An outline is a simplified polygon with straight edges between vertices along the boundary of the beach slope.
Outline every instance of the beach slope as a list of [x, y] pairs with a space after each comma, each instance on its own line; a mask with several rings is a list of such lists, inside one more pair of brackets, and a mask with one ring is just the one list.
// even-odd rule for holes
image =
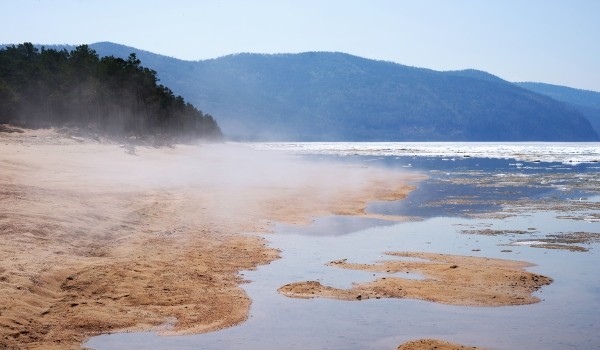
[[25, 130], [21, 132], [0, 132], [0, 296], [0, 349], [78, 349], [87, 337], [108, 332], [153, 330], [170, 334], [185, 334], [211, 331], [238, 324], [247, 318], [250, 301], [240, 285], [246, 282], [240, 272], [278, 259], [278, 253], [254, 233], [268, 232], [274, 222], [303, 224], [318, 216], [330, 214], [363, 215], [368, 201], [401, 199], [414, 188], [410, 184], [421, 176], [366, 167], [308, 162], [291, 156], [255, 151], [237, 145], [205, 145], [156, 148], [125, 146], [110, 141], [84, 139], [52, 130]]

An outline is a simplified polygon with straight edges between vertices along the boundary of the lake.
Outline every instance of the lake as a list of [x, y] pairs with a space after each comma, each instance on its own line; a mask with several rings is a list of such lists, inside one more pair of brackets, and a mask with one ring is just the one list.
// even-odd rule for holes
[[[403, 342], [423, 338], [435, 338], [458, 343], [495, 349], [587, 349], [600, 347], [600, 164], [600, 143], [256, 143], [246, 145], [251, 148], [274, 152], [287, 152], [316, 161], [389, 168], [426, 174], [428, 178], [415, 184], [417, 188], [404, 201], [370, 203], [367, 212], [410, 217], [406, 222], [335, 216], [318, 218], [308, 226], [276, 225], [273, 234], [264, 235], [273, 247], [280, 249], [282, 258], [256, 270], [244, 272], [244, 278], [253, 281], [243, 286], [252, 300], [249, 320], [240, 325], [217, 332], [197, 335], [164, 337], [151, 333], [121, 333], [98, 336], [90, 339], [84, 346], [97, 349], [394, 349]], [[373, 299], [357, 301], [287, 298], [276, 290], [287, 282], [314, 281], [339, 288], [349, 288], [355, 282], [366, 282], [388, 274], [342, 269], [325, 265], [331, 261], [343, 259], [358, 263], [372, 263], [393, 258], [383, 254], [390, 251], [429, 252], [527, 261], [536, 265], [526, 270], [550, 277], [555, 281], [536, 293], [542, 302], [528, 305], [496, 307], [472, 307], [445, 305], [427, 301], [406, 299]], [[408, 274], [401, 277], [419, 279], [419, 274]]]

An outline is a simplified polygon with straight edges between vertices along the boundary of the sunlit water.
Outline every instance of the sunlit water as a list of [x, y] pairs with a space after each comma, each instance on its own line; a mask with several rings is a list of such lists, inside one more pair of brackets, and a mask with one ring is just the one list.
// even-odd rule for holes
[[[334, 216], [317, 219], [312, 226], [278, 225], [275, 233], [265, 236], [274, 248], [282, 250], [282, 258], [256, 270], [244, 272], [244, 277], [254, 282], [242, 286], [253, 301], [249, 320], [235, 327], [212, 333], [190, 336], [163, 337], [152, 333], [128, 333], [104, 335], [92, 338], [84, 345], [96, 349], [393, 349], [405, 341], [422, 338], [435, 338], [493, 349], [591, 349], [600, 348], [600, 243], [584, 244], [588, 252], [542, 249], [524, 245], [506, 245], [517, 241], [539, 239], [551, 234], [569, 232], [600, 232], [600, 222], [557, 218], [563, 213], [552, 211], [527, 211], [505, 219], [469, 218], [465, 214], [495, 212], [501, 205], [431, 205], [427, 204], [453, 195], [475, 193], [489, 200], [500, 196], [505, 200], [555, 198], [568, 201], [584, 198], [589, 201], [598, 201], [597, 193], [588, 193], [572, 180], [568, 183], [538, 187], [518, 186], [508, 191], [447, 182], [448, 178], [505, 174], [586, 174], [597, 177], [596, 163], [574, 162], [566, 167], [561, 163], [532, 163], [495, 159], [461, 158], [453, 161], [442, 157], [398, 156], [379, 157], [360, 155], [344, 160], [393, 167], [410, 167], [431, 176], [406, 200], [392, 203], [372, 203], [368, 209], [373, 212], [419, 216], [423, 220], [401, 223]], [[382, 254], [389, 251], [418, 251], [523, 260], [537, 264], [528, 270], [554, 278], [554, 282], [536, 294], [543, 301], [534, 305], [502, 307], [472, 307], [452, 306], [417, 300], [381, 299], [346, 301], [323, 299], [292, 299], [278, 294], [276, 289], [287, 283], [311, 280], [346, 289], [354, 282], [368, 281], [385, 275], [325, 266], [329, 261], [346, 258], [349, 262], [368, 263], [394, 258]], [[462, 230], [480, 228], [503, 230], [532, 230], [528, 234], [491, 236], [464, 234]], [[337, 155], [322, 155], [321, 161], [337, 160]], [[581, 215], [598, 213], [593, 210], [581, 210]], [[406, 278], [421, 278], [410, 273]]]
[[247, 144], [252, 148], [262, 150], [274, 150], [292, 152], [303, 154], [337, 155], [346, 156], [352, 155], [373, 156], [401, 156], [440, 157], [448, 159], [466, 157], [497, 159], [511, 159], [530, 162], [555, 162], [567, 164], [592, 163], [600, 163], [600, 143], [596, 142], [447, 142], [301, 142], [297, 143], [291, 142], [275, 143], [257, 143]]

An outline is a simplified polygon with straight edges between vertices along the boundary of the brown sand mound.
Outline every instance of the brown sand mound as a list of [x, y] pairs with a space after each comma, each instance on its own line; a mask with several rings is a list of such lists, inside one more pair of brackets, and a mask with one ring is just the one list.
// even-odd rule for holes
[[369, 200], [402, 198], [412, 189], [405, 182], [419, 178], [370, 168], [308, 163], [287, 156], [267, 154], [233, 146], [178, 146], [174, 148], [128, 148], [60, 135], [50, 130], [27, 131], [23, 133], [0, 133], [0, 349], [75, 349], [90, 335], [114, 331], [155, 329], [178, 333], [195, 333], [227, 327], [246, 319], [250, 301], [239, 284], [244, 282], [238, 272], [277, 259], [277, 253], [256, 236], [241, 233], [267, 231], [272, 222], [303, 223], [316, 216], [334, 213], [355, 215], [362, 214]]
[[473, 347], [456, 344], [434, 339], [421, 339], [419, 340], [411, 341], [401, 345], [396, 349], [401, 350], [463, 350], [467, 349], [484, 350], [478, 347]]
[[383, 261], [373, 265], [348, 263], [345, 259], [332, 262], [328, 265], [342, 268], [394, 274], [401, 273], [418, 273], [425, 277], [424, 279], [407, 279], [395, 276], [383, 277], [371, 282], [356, 284], [350, 289], [339, 289], [321, 285], [319, 282], [311, 281], [288, 284], [279, 288], [279, 292], [290, 297], [308, 298], [321, 297], [349, 300], [359, 300], [371, 298], [408, 298], [425, 300], [447, 304], [473, 306], [497, 306], [529, 304], [539, 302], [539, 298], [533, 296], [532, 293], [552, 282], [550, 278], [525, 271], [524, 268], [531, 265], [523, 262], [475, 257], [445, 255], [441, 254], [395, 252], [388, 255], [404, 258], [424, 259], [424, 261], [391, 260]]

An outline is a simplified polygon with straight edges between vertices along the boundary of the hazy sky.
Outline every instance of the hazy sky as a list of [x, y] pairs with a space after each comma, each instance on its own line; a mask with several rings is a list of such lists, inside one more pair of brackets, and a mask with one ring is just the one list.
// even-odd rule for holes
[[80, 44], [110, 41], [186, 60], [213, 58], [237, 52], [278, 53], [313, 51], [337, 51], [414, 66], [443, 70], [474, 68], [487, 71], [510, 81], [538, 81], [600, 91], [600, 0], [314, 0], [213, 0], [173, 0], [167, 1], [113, 0], [0, 0], [0, 43]]

